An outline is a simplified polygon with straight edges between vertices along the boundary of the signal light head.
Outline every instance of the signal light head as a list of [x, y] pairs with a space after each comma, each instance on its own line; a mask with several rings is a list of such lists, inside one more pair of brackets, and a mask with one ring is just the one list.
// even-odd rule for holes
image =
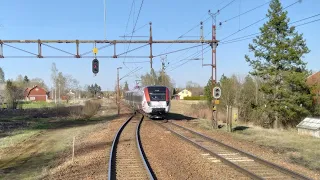
[[215, 87], [213, 90], [213, 97], [217, 99], [220, 98], [221, 94], [221, 89], [219, 87]]
[[95, 75], [96, 74], [99, 72], [99, 61], [96, 59], [95, 58], [92, 62], [92, 71]]

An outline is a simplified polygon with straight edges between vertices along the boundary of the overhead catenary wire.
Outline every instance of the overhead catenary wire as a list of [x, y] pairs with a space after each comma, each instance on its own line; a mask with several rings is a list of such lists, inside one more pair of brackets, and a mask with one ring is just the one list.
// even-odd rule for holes
[[[134, 33], [140, 30], [148, 25], [150, 23], [148, 23], [144, 24], [143, 26], [141, 26], [134, 31]], [[127, 34], [123, 35], [126, 37], [132, 35], [129, 33]]]
[[[248, 35], [244, 36], [229, 40], [225, 41], [221, 41], [220, 44], [228, 44], [241, 41], [250, 39], [253, 38], [249, 36], [253, 36], [258, 35], [261, 33], [259, 32], [260, 33], [255, 33]], [[298, 22], [304, 21], [312, 18], [315, 17], [319, 16], [320, 14], [315, 14], [317, 15], [314, 15], [298, 20], [288, 23], [288, 25], [294, 24]], [[320, 19], [318, 19], [308, 22], [300, 24], [299, 24], [293, 27], [297, 27], [301, 26], [315, 22], [319, 21]]]
[[[170, 72], [186, 64], [191, 61], [193, 60], [189, 60], [185, 62], [169, 70], [168, 72]], [[204, 54], [210, 51], [210, 49], [209, 49], [202, 54]], [[197, 57], [201, 56], [199, 55], [195, 56]], [[208, 47], [210, 47], [209, 45]], [[195, 57], [194, 56], [194, 58], [195, 58]]]
[[309, 17], [298, 20], [290, 23], [288, 24], [293, 24], [299, 22], [309, 19], [314, 18], [312, 17], [316, 17], [320, 15], [320, 13]]
[[185, 60], [189, 60], [193, 58], [190, 57], [194, 56], [198, 56], [201, 52], [202, 55], [203, 53], [202, 54], [203, 50], [207, 49], [207, 48], [211, 46], [208, 46], [202, 50], [197, 51], [194, 53], [185, 58], [179, 60], [173, 63], [170, 63], [168, 67], [174, 66], [175, 65]]
[[132, 74], [133, 74], [141, 70], [142, 68], [143, 67], [138, 68], [140, 67], [136, 67], [136, 68], [122, 77], [121, 76], [120, 80], [131, 75]]
[[201, 46], [201, 44], [199, 45], [197, 45], [185, 48], [176, 50], [174, 51], [169, 52], [156, 55], [157, 56], [152, 56], [155, 57], [156, 57], [164, 55], [170, 54], [181, 51], [187, 50], [193, 48], [195, 48]]
[[[242, 31], [262, 21], [268, 18], [267, 16], [263, 18], [257, 21], [256, 21], [253, 23], [235, 32], [230, 35], [226, 36], [226, 37], [221, 39], [221, 41], [222, 41]], [[289, 5], [284, 8], [283, 9], [283, 10], [288, 8], [302, 1], [300, 0], [297, 1]]]
[[220, 24], [225, 23], [239, 17], [241, 17], [241, 16], [246, 14], [257, 9], [266, 5], [270, 3], [272, 1], [269, 1], [265, 3], [255, 7], [242, 13], [240, 13], [240, 14], [225, 20], [220, 22]]
[[[130, 11], [126, 25], [125, 32], [124, 34], [126, 34], [129, 22], [131, 16], [134, 3], [135, 0], [132, 0]], [[130, 68], [126, 66], [125, 62], [124, 64], [125, 58], [123, 62], [123, 63], [126, 68], [130, 70]], [[125, 45], [124, 47], [124, 52], [125, 50]], [[125, 36], [124, 39], [126, 40]]]
[[[135, 32], [135, 28], [137, 24], [138, 20], [140, 16], [140, 14], [143, 4], [144, 0], [142, 0], [141, 3], [140, 8], [138, 12], [137, 18], [134, 25], [133, 30], [131, 34], [130, 42], [132, 39], [133, 33]], [[130, 44], [132, 43], [129, 43], [127, 50], [128, 51], [130, 47]]]
[[[176, 40], [178, 40], [193, 30], [200, 26], [200, 24], [198, 24], [194, 26], [186, 32], [179, 36]], [[222, 11], [222, 10], [226, 8], [234, 2], [237, 0], [233, 0], [226, 5], [219, 9], [218, 9], [216, 13], [218, 13]], [[173, 44], [171, 44], [162, 51], [159, 53], [162, 53], [169, 49]], [[210, 16], [208, 17], [204, 20], [203, 21], [202, 20], [203, 24], [212, 18]], [[222, 0], [222, 2], [221, 0], [219, 4], [218, 2], [218, 5], [215, 6], [218, 6], [225, 2], [225, 0]], [[206, 13], [203, 17], [208, 16], [208, 13]], [[204, 18], [200, 18], [202, 19]]]

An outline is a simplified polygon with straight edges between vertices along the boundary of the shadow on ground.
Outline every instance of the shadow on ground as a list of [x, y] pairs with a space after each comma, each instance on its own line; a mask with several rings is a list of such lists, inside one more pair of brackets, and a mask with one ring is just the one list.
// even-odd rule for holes
[[233, 131], [243, 131], [249, 128], [250, 127], [244, 126], [238, 126], [234, 128], [233, 127]]
[[[168, 120], [192, 120], [197, 119], [192, 117], [191, 117], [180, 114], [174, 113], [168, 113], [165, 119]], [[165, 120], [163, 119], [153, 119], [156, 120]]]

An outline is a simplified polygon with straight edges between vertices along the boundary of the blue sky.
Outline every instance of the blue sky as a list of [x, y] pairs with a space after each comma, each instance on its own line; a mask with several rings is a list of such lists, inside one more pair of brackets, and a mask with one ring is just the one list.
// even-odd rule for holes
[[[104, 39], [104, 13], [103, 0], [84, 1], [72, 0], [59, 0], [51, 1], [35, 0], [31, 1], [19, 0], [1, 1], [2, 12], [0, 16], [0, 39], [71, 39]], [[51, 64], [55, 62], [59, 71], [71, 75], [80, 81], [81, 85], [96, 83], [102, 86], [103, 90], [114, 90], [116, 79], [116, 68], [122, 66], [120, 76], [124, 75], [137, 66], [143, 68], [132, 76], [123, 79], [122, 83], [127, 80], [131, 88], [135, 85], [135, 81], [140, 75], [150, 71], [150, 63], [128, 63], [126, 68], [123, 63], [124, 59], [100, 59], [100, 71], [97, 77], [93, 75], [91, 69], [91, 59], [78, 59], [74, 58], [66, 59], [25, 59], [4, 58], [0, 60], [0, 66], [5, 72], [7, 78], [16, 78], [19, 74], [26, 75], [32, 78], [39, 77], [45, 80], [46, 84], [51, 85], [50, 75]], [[197, 1], [189, 0], [164, 0], [160, 1], [144, 0], [136, 28], [140, 27], [151, 21], [153, 25], [153, 40], [164, 39], [170, 40], [177, 38], [208, 17], [207, 10], [216, 11], [230, 2], [232, 0], [201, 0]], [[184, 61], [177, 63], [180, 59], [185, 58], [201, 49], [202, 47], [167, 55], [168, 61], [175, 65], [167, 68], [179, 67], [167, 73], [174, 79], [177, 86], [183, 87], [187, 81], [197, 82], [201, 85], [205, 85], [211, 75], [210, 67], [202, 67], [201, 61], [191, 61], [181, 66]], [[227, 75], [236, 74], [244, 75], [251, 69], [244, 59], [244, 55], [248, 53], [248, 45], [252, 40], [248, 40], [227, 44], [220, 44], [217, 49], [218, 80], [223, 73]], [[124, 35], [130, 11], [132, 0], [107, 0], [107, 16], [106, 20], [107, 28], [107, 39], [124, 39], [120, 37]], [[306, 25], [297, 27], [298, 33], [303, 33], [311, 52], [305, 56], [304, 60], [308, 63], [307, 68], [313, 70], [320, 70], [319, 59], [320, 55], [318, 43], [320, 36], [317, 32], [320, 26], [320, 21]], [[222, 39], [244, 27], [264, 17], [269, 6], [266, 5], [249, 13], [222, 24], [217, 31], [217, 40]], [[223, 21], [269, 1], [267, 0], [235, 0], [231, 5], [221, 11], [217, 18], [217, 22]], [[320, 0], [304, 0], [303, 1], [287, 9], [289, 18], [294, 21], [320, 13]], [[140, 6], [142, 0], [135, 0], [134, 7], [128, 23], [127, 33], [131, 32], [137, 17]], [[232, 36], [228, 40], [258, 32], [258, 28], [265, 22], [262, 21]], [[3, 56], [24, 55], [30, 55], [5, 46]], [[37, 54], [37, 44], [11, 44]], [[57, 56], [66, 54], [43, 46], [43, 55]], [[55, 44], [49, 44], [75, 54], [75, 45]], [[150, 51], [148, 46], [128, 54], [129, 55], [148, 56]], [[153, 50], [153, 55], [157, 55], [165, 50], [170, 44], [159, 45], [155, 43]], [[148, 25], [133, 34], [139, 36], [149, 36], [149, 30]], [[193, 45], [173, 44], [165, 52], [172, 51]], [[99, 51], [99, 55], [105, 56], [114, 54], [111, 47]], [[92, 50], [93, 44], [80, 45], [80, 53]], [[204, 36], [211, 32], [211, 20], [204, 24]], [[200, 27], [189, 32], [186, 36], [200, 36]], [[154, 61], [154, 70], [160, 70], [161, 65], [159, 56]], [[204, 63], [211, 63], [211, 54], [207, 52], [204, 56]], [[117, 53], [126, 51], [127, 45], [117, 45]], [[297, 1], [295, 0], [281, 0], [284, 7]], [[126, 62], [147, 61], [150, 59], [130, 59], [126, 58]], [[320, 16], [298, 23], [299, 24], [320, 18]], [[130, 49], [141, 45], [130, 44]], [[197, 37], [185, 37], [182, 39], [197, 39]], [[143, 37], [134, 39], [148, 39]]]

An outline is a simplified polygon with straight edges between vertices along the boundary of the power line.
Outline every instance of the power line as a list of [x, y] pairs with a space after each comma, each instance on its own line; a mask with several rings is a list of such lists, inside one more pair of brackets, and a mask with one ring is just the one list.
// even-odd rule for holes
[[165, 53], [159, 54], [155, 56], [152, 57], [156, 57], [164, 55], [171, 54], [177, 52], [182, 51], [193, 48], [201, 46], [203, 44], [199, 45], [193, 46], [186, 48], [180, 49], [173, 51]]
[[301, 24], [294, 26], [296, 27], [305, 25], [315, 22], [320, 21], [320, 19], [317, 19], [315, 20]]
[[[240, 32], [258, 23], [268, 18], [269, 17], [265, 17], [261, 19], [243, 28], [237, 31], [226, 37], [220, 40], [222, 41]], [[302, 0], [299, 0], [289, 5], [284, 8], [283, 9], [283, 10], [288, 8], [296, 4]]]
[[226, 20], [220, 22], [220, 26], [222, 23], [222, 22], [225, 23], [234, 19], [241, 16], [246, 14], [257, 9], [266, 5], [270, 3], [272, 1], [269, 1], [261, 5], [255, 7], [240, 14], [236, 16], [230, 18]]
[[315, 15], [302, 19], [289, 23], [289, 24], [293, 24], [299, 22], [309, 19], [311, 19], [312, 18], [320, 15], [320, 13]]
[[[169, 70], [168, 72], [170, 72], [186, 64], [191, 61], [193, 60], [191, 59], [192, 60], [188, 60], [185, 62]], [[204, 54], [208, 52], [209, 51], [211, 50], [209, 49], [202, 54]], [[199, 56], [199, 55], [196, 56], [192, 58], [195, 58]], [[207, 48], [210, 47], [209, 45]]]
[[[125, 33], [123, 34], [126, 34], [128, 26], [132, 11], [134, 2], [134, 0], [132, 0], [132, 2], [129, 15], [126, 25]], [[130, 68], [128, 67], [123, 63], [125, 67], [130, 70]], [[125, 45], [124, 47], [124, 52], [125, 50]], [[123, 62], [126, 60], [124, 58], [124, 61]], [[126, 38], [125, 39], [126, 41]]]
[[[221, 41], [220, 44], [227, 44], [241, 41], [253, 38], [249, 36], [259, 35], [261, 33], [254, 33], [252, 34], [240, 37], [226, 41]], [[315, 17], [319, 16], [320, 14], [315, 14], [317, 15], [313, 15], [299, 20], [293, 22], [287, 23], [290, 24], [294, 24], [298, 22], [299, 22]], [[317, 19], [315, 20], [301, 24], [294, 26], [296, 27], [301, 26], [315, 22], [319, 21], [319, 19]], [[245, 38], [248, 37], [250, 38]]]
[[[197, 51], [194, 53], [185, 58], [179, 60], [174, 63], [169, 64], [168, 68], [170, 66], [172, 66], [179, 63], [180, 62], [185, 60], [189, 60], [192, 56], [198, 56], [202, 51], [202, 50], [198, 50], [200, 51]], [[207, 46], [207, 47], [203, 49], [204, 50], [208, 48], [209, 47], [211, 46]]]
[[[175, 40], [177, 40], [181, 38], [185, 35], [187, 34], [196, 28], [200, 26], [200, 24], [198, 24], [194, 26], [186, 32], [184, 33]], [[233, 0], [226, 5], [220, 9], [219, 8], [215, 14], [219, 13], [224, 9], [226, 8], [234, 2], [237, 0]], [[203, 21], [202, 20], [203, 24], [208, 21], [211, 17], [210, 16], [207, 18]], [[168, 49], [173, 45], [171, 44], [160, 53], [162, 53]], [[223, 0], [217, 5], [215, 6], [218, 6], [225, 2], [225, 0]], [[203, 16], [207, 16], [208, 15], [207, 13]]]
[[[143, 4], [144, 0], [142, 0], [141, 3], [137, 17], [137, 18], [134, 25], [133, 30], [131, 34], [130, 41], [132, 40], [133, 33], [135, 32], [135, 28], [137, 24], [140, 14]], [[128, 51], [130, 47], [131, 43], [129, 43], [127, 50]], [[125, 62], [125, 59], [124, 60]]]

